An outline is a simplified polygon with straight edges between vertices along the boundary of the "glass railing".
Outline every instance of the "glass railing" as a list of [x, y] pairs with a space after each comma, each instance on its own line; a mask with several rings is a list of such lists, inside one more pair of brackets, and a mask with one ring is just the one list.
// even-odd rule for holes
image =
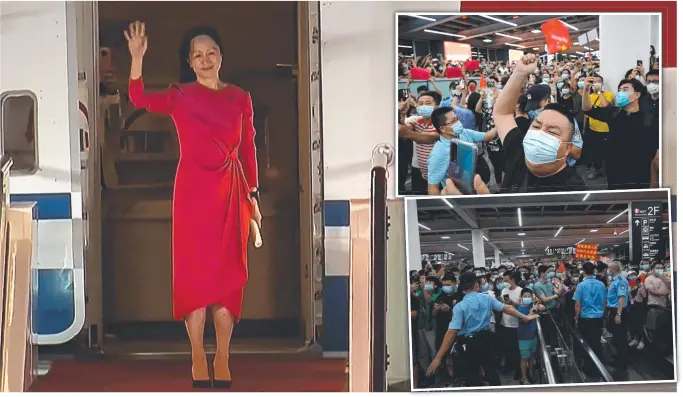
[[540, 364], [538, 368], [541, 376], [541, 384], [557, 384], [556, 380], [553, 367], [552, 368], [551, 358], [548, 346], [546, 343], [541, 322], [539, 318], [536, 319], [538, 337], [539, 353]]
[[564, 317], [560, 314], [554, 316], [548, 313], [548, 326], [551, 327], [549, 334], [553, 337], [549, 347], [551, 350], [551, 357], [557, 380], [557, 383], [566, 384], [585, 383], [586, 379], [580, 365], [577, 361], [574, 339], [567, 335], [571, 335], [565, 327], [561, 319]]

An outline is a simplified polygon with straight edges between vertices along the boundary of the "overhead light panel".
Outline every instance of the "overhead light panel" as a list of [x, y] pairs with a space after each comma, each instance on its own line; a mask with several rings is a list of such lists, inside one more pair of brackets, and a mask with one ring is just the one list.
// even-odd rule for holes
[[491, 43], [493, 41], [490, 39], [484, 39], [483, 42], [487, 43]]
[[527, 234], [525, 233], [518, 233], [518, 236], [524, 236]]
[[608, 221], [607, 222], [608, 224], [612, 222], [628, 212], [628, 209], [626, 209]]
[[524, 248], [524, 243], [525, 242], [521, 241], [521, 247]]
[[580, 43], [578, 42], [575, 42], [571, 44], [575, 45], [580, 45]]
[[452, 210], [454, 207], [450, 202], [448, 199], [444, 198], [442, 198], [443, 202], [445, 202]]
[[521, 228], [523, 224], [522, 221], [522, 213], [521, 208], [518, 208], [518, 212], [517, 210], [518, 216], [518, 223]]
[[518, 40], [522, 40], [522, 38], [520, 37], [509, 35], [497, 32], [495, 34], [499, 36], [509, 38]]
[[484, 240], [488, 242], [489, 240], [489, 238], [485, 235], [483, 235]]
[[437, 19], [429, 17], [413, 14], [406, 15], [414, 18], [421, 19], [433, 22], [437, 21], [435, 20]]
[[412, 46], [402, 45], [398, 45], [399, 48], [405, 48], [412, 49]]
[[423, 229], [427, 230], [431, 230], [430, 228], [426, 226], [419, 223], [418, 222], [418, 226]]
[[598, 229], [591, 229], [590, 232], [593, 233], [598, 232]]
[[561, 226], [558, 230], [554, 236], [555, 237], [557, 237], [563, 229], [563, 226]]
[[619, 235], [621, 235], [629, 231], [629, 229], [628, 229], [626, 230], [625, 230], [619, 233]]
[[582, 56], [586, 54], [583, 52], [576, 51], [576, 53], [582, 55]]
[[571, 29], [575, 31], [576, 31], [580, 30], [578, 28], [567, 23], [561, 20], [559, 21], [561, 22], [566, 26]]
[[458, 246], [468, 251], [470, 250], [466, 247], [460, 244], [457, 244]]
[[590, 192], [588, 193], [587, 193], [584, 197], [582, 201], [586, 201], [591, 194]]
[[500, 23], [507, 24], [511, 26], [517, 27], [518, 25], [515, 23], [514, 23], [501, 19], [488, 15], [478, 15], [481, 17], [489, 19]]
[[511, 43], [503, 43], [506, 45], [522, 49], [527, 48], [525, 47], [524, 46]]
[[436, 34], [454, 37], [462, 38], [466, 38], [466, 36], [451, 33], [436, 31], [428, 29], [424, 29], [423, 31], [427, 33]]
[[586, 240], [584, 239], [580, 240], [578, 243], [577, 241], [577, 245], [580, 244]]
[[537, 51], [540, 49], [537, 47], [535, 48], [532, 49], [536, 51]]
[[537, 34], [541, 33], [541, 30], [535, 29], [531, 31], [532, 33]]
[[448, 236], [441, 236], [441, 239], [447, 240], [445, 239], [450, 239], [450, 237]]

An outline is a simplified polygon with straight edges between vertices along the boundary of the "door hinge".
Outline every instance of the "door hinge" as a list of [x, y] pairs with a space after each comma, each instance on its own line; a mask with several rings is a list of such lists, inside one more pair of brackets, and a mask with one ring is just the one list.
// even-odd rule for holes
[[87, 77], [86, 72], [79, 72], [78, 75], [78, 81], [86, 81]]

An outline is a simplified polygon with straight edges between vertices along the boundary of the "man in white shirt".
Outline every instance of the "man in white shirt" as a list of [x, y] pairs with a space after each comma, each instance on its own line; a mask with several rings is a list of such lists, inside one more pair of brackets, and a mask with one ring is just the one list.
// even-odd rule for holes
[[[520, 352], [518, 343], [517, 330], [520, 321], [515, 317], [503, 313], [501, 321], [500, 337], [501, 345], [504, 349], [505, 367], [506, 371], [514, 371], [515, 380], [519, 380], [521, 376], [520, 369]], [[501, 293], [504, 304], [519, 307], [521, 304], [521, 296], [522, 288], [517, 285], [521, 280], [521, 272], [508, 270], [503, 274], [503, 282], [506, 284]]]

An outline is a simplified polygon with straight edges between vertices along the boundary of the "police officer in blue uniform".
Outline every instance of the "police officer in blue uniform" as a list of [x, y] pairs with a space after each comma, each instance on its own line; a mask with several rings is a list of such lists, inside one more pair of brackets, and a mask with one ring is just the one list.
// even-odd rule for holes
[[609, 264], [608, 270], [611, 281], [607, 292], [608, 324], [608, 331], [613, 334], [612, 342], [617, 352], [614, 362], [609, 363], [612, 367], [622, 370], [626, 368], [628, 359], [628, 348], [626, 322], [624, 318], [629, 302], [629, 287], [628, 280], [622, 274], [622, 265], [620, 261], [615, 261]]
[[480, 287], [477, 276], [472, 272], [461, 273], [459, 288], [466, 294], [461, 302], [457, 303], [453, 310], [453, 317], [439, 350], [427, 371], [428, 377], [437, 371], [445, 355], [450, 351], [454, 341], [459, 355], [462, 354], [461, 359], [467, 363], [463, 377], [465, 386], [478, 386], [483, 385], [480, 379], [480, 369], [484, 370], [484, 379], [489, 386], [497, 386], [501, 384], [497, 369], [496, 355], [494, 349], [496, 345], [493, 334], [490, 329], [490, 319], [492, 310], [530, 321], [538, 317], [536, 314], [525, 316], [510, 305], [505, 305], [488, 294], [480, 293]]
[[[606, 297], [606, 289], [604, 284], [600, 281], [596, 279], [595, 270], [595, 265], [590, 262], [586, 262], [583, 266], [584, 279], [577, 286], [573, 296], [575, 303], [575, 323], [581, 334], [595, 354], [600, 358], [602, 349], [600, 338], [603, 324], [603, 319], [605, 311]], [[597, 368], [589, 366], [584, 369], [592, 376], [597, 375]]]

